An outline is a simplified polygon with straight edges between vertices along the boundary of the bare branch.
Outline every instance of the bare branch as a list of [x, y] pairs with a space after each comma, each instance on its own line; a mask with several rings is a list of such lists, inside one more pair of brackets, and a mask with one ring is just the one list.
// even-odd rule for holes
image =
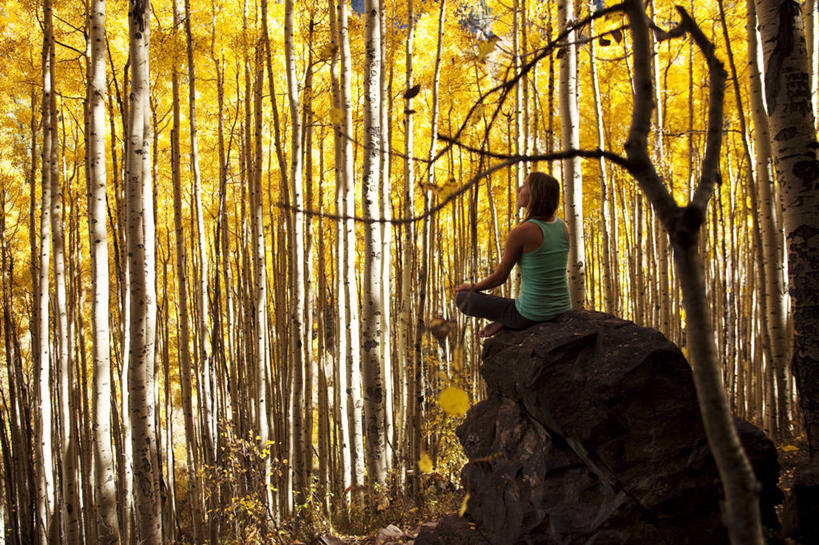
[[[382, 218], [366, 218], [359, 216], [326, 213], [320, 211], [297, 208], [287, 203], [281, 202], [275, 203], [278, 208], [334, 221], [352, 220], [359, 223], [369, 224], [376, 223], [396, 225], [401, 225], [415, 223], [435, 215], [486, 177], [500, 170], [521, 162], [548, 161], [561, 160], [574, 157], [595, 158], [606, 158], [628, 170], [630, 166], [629, 160], [612, 152], [601, 150], [570, 149], [552, 153], [535, 155], [503, 155], [471, 148], [471, 151], [477, 151], [489, 157], [500, 158], [504, 160], [478, 173], [440, 201], [440, 202], [425, 213], [409, 217], [388, 219]], [[452, 140], [448, 137], [440, 135], [443, 140]], [[462, 145], [453, 140], [451, 145]]]
[[529, 155], [517, 154], [507, 154], [494, 152], [474, 147], [457, 141], [449, 136], [439, 133], [438, 138], [459, 148], [487, 157], [505, 160], [516, 160], [520, 162], [525, 162], [548, 161], [565, 159], [574, 157], [591, 158], [604, 158], [629, 171], [631, 164], [627, 158], [613, 152], [607, 150], [597, 149], [592, 150], [576, 149], [569, 149], [559, 152], [555, 152], [548, 154]]

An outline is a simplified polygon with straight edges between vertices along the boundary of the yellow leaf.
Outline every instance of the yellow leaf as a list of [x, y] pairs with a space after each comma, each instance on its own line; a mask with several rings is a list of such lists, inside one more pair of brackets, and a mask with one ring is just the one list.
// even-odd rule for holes
[[465, 415], [469, 407], [469, 399], [468, 394], [459, 388], [453, 387], [449, 387], [440, 394], [438, 402], [444, 412], [453, 416], [461, 416]]
[[478, 43], [478, 47], [479, 53], [477, 57], [477, 61], [481, 62], [485, 61], [486, 57], [490, 54], [495, 50], [496, 42], [500, 39], [496, 36], [494, 36], [486, 41]]
[[463, 517], [465, 513], [467, 508], [467, 504], [470, 497], [468, 492], [467, 492], [462, 502], [461, 506], [459, 510], [459, 517]]
[[785, 445], [780, 448], [784, 452], [795, 452], [799, 450], [798, 446], [792, 445]]
[[456, 192], [460, 187], [455, 178], [451, 178], [445, 182], [441, 188], [442, 193], [444, 198], [449, 196]]
[[327, 60], [331, 58], [335, 53], [338, 47], [334, 43], [328, 42], [321, 47], [318, 52], [318, 57], [322, 60]]
[[336, 125], [341, 124], [344, 118], [344, 112], [340, 108], [334, 107], [330, 110], [330, 118], [333, 124]]
[[432, 470], [432, 462], [429, 456], [426, 452], [422, 452], [420, 459], [418, 461], [418, 466], [419, 470], [423, 473], [430, 473]]

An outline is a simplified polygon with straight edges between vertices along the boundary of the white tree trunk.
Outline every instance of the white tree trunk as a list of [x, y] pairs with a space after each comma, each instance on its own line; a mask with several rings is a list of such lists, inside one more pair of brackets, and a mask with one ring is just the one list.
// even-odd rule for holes
[[[573, 308], [582, 308], [585, 303], [585, 255], [583, 226], [582, 175], [579, 157], [575, 157], [563, 160], [564, 212], [570, 236], [570, 246], [568, 262], [568, 272], [569, 286]], [[563, 53], [560, 59], [559, 106], [561, 122], [561, 141], [563, 149], [579, 149], [579, 136], [577, 94], [577, 62], [576, 33], [572, 29], [561, 46]], [[558, 31], [563, 32], [574, 20], [573, 0], [558, 0]]]
[[770, 352], [779, 396], [775, 399], [773, 388], [769, 392], [770, 406], [774, 411], [775, 418], [773, 431], [785, 431], [789, 425], [787, 417], [787, 403], [785, 371], [790, 350], [786, 327], [787, 304], [784, 280], [785, 264], [780, 257], [782, 250], [780, 246], [781, 239], [776, 224], [776, 218], [780, 204], [774, 195], [774, 185], [771, 140], [765, 102], [765, 87], [762, 77], [762, 52], [758, 35], [755, 3], [748, 4], [746, 30], [748, 41], [748, 56], [751, 115], [755, 130], [755, 169], [760, 211], [757, 215], [760, 224], [765, 282], [761, 287], [762, 295], [765, 299], [767, 336], [770, 341]]
[[[347, 272], [345, 244], [346, 236], [344, 223], [340, 221], [336, 223], [336, 256], [335, 283], [337, 326], [335, 330], [337, 345], [333, 375], [333, 392], [337, 422], [338, 449], [340, 450], [340, 477], [341, 491], [347, 490], [352, 484], [352, 478], [349, 409], [347, 390], [346, 360], [348, 348], [347, 342], [348, 316], [346, 299], [347, 295], [344, 279]], [[341, 116], [340, 93], [338, 70], [339, 50], [338, 46], [340, 37], [338, 30], [335, 0], [328, 0], [328, 8], [330, 23], [330, 38], [334, 51], [331, 61], [331, 79], [333, 106], [338, 114], [332, 119], [334, 134], [334, 167], [336, 194], [336, 214], [340, 217], [344, 215], [345, 207], [345, 196], [342, 188], [343, 182], [343, 172], [342, 149], [344, 136]]]
[[[379, 223], [369, 222], [364, 225], [364, 257], [362, 331], [362, 359], [364, 374], [364, 394], [366, 425], [367, 469], [371, 483], [383, 485], [386, 476], [384, 422], [384, 391], [380, 357], [380, 346], [383, 334], [381, 316], [384, 303], [382, 299], [382, 244]], [[380, 164], [379, 159], [381, 137], [380, 94], [381, 71], [380, 44], [380, 6], [378, 0], [365, 0], [365, 36], [363, 159], [362, 196], [364, 219], [378, 218]]]
[[805, 34], [808, 51], [808, 64], [810, 76], [810, 84], [811, 102], [813, 111], [815, 116], [819, 113], [817, 99], [819, 92], [819, 2], [816, 0], [806, 0], [804, 4]]
[[203, 217], [197, 131], [196, 102], [196, 78], [193, 37], [192, 38], [190, 0], [185, 0], [185, 25], [188, 63], [189, 113], [190, 158], [193, 187], [193, 194], [197, 241], [196, 247], [198, 266], [196, 284], [194, 289], [196, 308], [199, 372], [199, 390], [203, 395], [199, 405], [203, 409], [202, 444], [206, 453], [206, 463], [216, 455], [213, 449], [214, 442], [215, 422], [213, 418], [213, 403], [214, 397], [210, 387], [211, 365], [208, 295], [208, 260], [206, 248], [204, 221]]
[[132, 431], [135, 510], [136, 517], [135, 536], [137, 542], [149, 545], [159, 545], [161, 541], [161, 524], [153, 392], [156, 300], [155, 293], [155, 264], [154, 225], [150, 167], [150, 125], [148, 121], [149, 73], [148, 61], [150, 0], [129, 0], [129, 25], [132, 87], [129, 114], [127, 169], [127, 241], [131, 275], [129, 285], [131, 309], [130, 320], [129, 377], [129, 412]]
[[52, 133], [55, 129], [51, 112], [54, 102], [53, 72], [54, 52], [52, 0], [44, 0], [43, 7], [44, 33], [42, 62], [43, 74], [42, 124], [43, 128], [41, 198], [39, 293], [37, 304], [39, 322], [37, 332], [39, 350], [36, 375], [38, 393], [39, 415], [37, 422], [38, 447], [37, 451], [38, 473], [38, 511], [41, 545], [47, 545], [57, 537], [57, 529], [54, 523], [55, 493], [53, 453], [51, 390], [52, 386], [50, 337], [49, 332], [49, 286], [52, 182], [53, 139]]
[[[188, 505], [190, 509], [192, 537], [195, 544], [201, 543], [203, 518], [201, 500], [201, 489], [199, 485], [199, 443], [196, 431], [192, 392], [192, 358], [190, 344], [190, 325], [188, 295], [187, 250], [183, 224], [180, 144], [181, 118], [177, 62], [175, 58], [171, 76], [172, 82], [172, 97], [173, 121], [171, 139], [171, 158], [176, 258], [176, 278], [179, 334], [178, 343], [179, 380], [185, 435], [185, 445], [188, 482]], [[177, 1], [172, 4], [175, 17], [177, 13]]]
[[[408, 443], [411, 438], [411, 429], [413, 399], [410, 388], [412, 361], [411, 353], [412, 323], [411, 278], [414, 249], [413, 224], [405, 223], [401, 225], [402, 249], [400, 285], [400, 304], [396, 351], [399, 359], [400, 387], [400, 398], [396, 443], [400, 450], [401, 467], [412, 467], [416, 461], [412, 459], [412, 449]], [[404, 176], [402, 190], [402, 215], [406, 218], [412, 217], [414, 206], [415, 173], [412, 158], [414, 145], [413, 128], [413, 98], [407, 94], [404, 104]], [[413, 66], [415, 23], [414, 0], [408, 0], [407, 4], [408, 16], [405, 47], [405, 89], [409, 90], [414, 86], [413, 75]]]
[[[614, 314], [616, 310], [616, 298], [614, 289], [610, 251], [611, 246], [609, 225], [611, 221], [609, 206], [609, 182], [604, 158], [600, 158], [598, 162], [598, 170], [600, 178], [601, 198], [601, 206], [602, 268], [603, 291], [605, 299], [605, 311]], [[604, 135], [605, 135], [602, 116], [602, 107], [597, 74], [595, 40], [589, 40], [589, 58], [597, 134], [597, 145], [599, 149], [606, 149]], [[589, 33], [594, 37], [594, 20], [589, 22]], [[590, 8], [593, 4], [589, 2]]]
[[767, 0], [757, 0], [756, 6], [765, 60], [765, 89], [769, 125], [772, 137], [773, 155], [777, 176], [780, 181], [788, 255], [788, 284], [791, 297], [794, 327], [793, 372], [797, 382], [808, 441], [810, 457], [814, 467], [813, 486], [819, 487], [819, 364], [819, 323], [815, 310], [819, 300], [819, 256], [816, 249], [819, 226], [819, 166], [815, 116], [811, 101], [809, 56], [804, 34], [801, 14], [796, 3]]
[[298, 89], [293, 38], [294, 0], [285, 0], [284, 43], [291, 133], [290, 176], [294, 210], [291, 210], [293, 227], [288, 240], [292, 276], [291, 280], [290, 331], [291, 369], [292, 384], [290, 412], [293, 422], [293, 428], [288, 439], [289, 458], [293, 461], [294, 488], [299, 495], [305, 494], [305, 459], [302, 445], [304, 417], [303, 413], [304, 401], [304, 375], [303, 318], [305, 310], [305, 269], [303, 260], [305, 221], [302, 211], [304, 207], [303, 176], [303, 133], [301, 109]]
[[[381, 75], [379, 100], [380, 104], [380, 120], [381, 132], [379, 150], [380, 185], [379, 200], [379, 215], [384, 221], [380, 223], [381, 243], [383, 250], [380, 275], [383, 280], [381, 295], [382, 304], [381, 327], [382, 331], [380, 353], [384, 389], [385, 439], [385, 463], [388, 472], [392, 467], [394, 455], [394, 373], [392, 359], [392, 311], [391, 304], [393, 283], [391, 278], [392, 264], [392, 226], [390, 222], [392, 218], [391, 207], [392, 203], [390, 171], [391, 127], [390, 122], [392, 115], [387, 103], [392, 104], [392, 100], [388, 96], [386, 53], [386, 13], [382, 0], [379, 12], [382, 32], [380, 38], [379, 53], [381, 64]], [[392, 88], [392, 67], [389, 87]]]
[[342, 126], [342, 148], [341, 159], [342, 185], [345, 203], [345, 262], [346, 268], [344, 278], [348, 319], [347, 340], [348, 351], [347, 361], [349, 382], [348, 387], [351, 421], [351, 448], [353, 472], [352, 477], [354, 485], [362, 485], [364, 476], [364, 460], [361, 383], [360, 327], [355, 265], [356, 258], [355, 215], [355, 201], [352, 141], [353, 137], [351, 83], [352, 76], [347, 5], [345, 0], [338, 2], [338, 23], [340, 54], [340, 82], [339, 107], [343, 115]]
[[108, 244], [106, 221], [105, 98], [106, 94], [106, 73], [105, 0], [94, 0], [90, 8], [89, 20], [91, 49], [89, 77], [90, 120], [89, 124], [88, 151], [89, 178], [88, 211], [89, 246], [91, 259], [93, 299], [92, 312], [94, 372], [93, 376], [94, 446], [94, 490], [96, 513], [97, 536], [101, 545], [114, 545], [120, 542], [120, 536], [117, 517], [116, 492], [111, 432], [111, 377], [110, 354]]

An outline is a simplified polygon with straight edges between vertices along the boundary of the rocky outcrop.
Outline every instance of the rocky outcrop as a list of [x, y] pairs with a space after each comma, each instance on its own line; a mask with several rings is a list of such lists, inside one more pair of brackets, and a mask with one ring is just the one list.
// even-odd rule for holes
[[[470, 543], [566, 545], [575, 544], [723, 544], [728, 542], [720, 517], [720, 487], [717, 471], [707, 446], [689, 366], [680, 350], [658, 332], [598, 312], [576, 311], [520, 332], [505, 331], [485, 343], [482, 373], [488, 386], [488, 398], [472, 408], [457, 432], [469, 460], [461, 475], [469, 497], [467, 512], [475, 527], [467, 527], [461, 542]], [[782, 496], [777, 487], [778, 467], [774, 445], [758, 429], [743, 421], [737, 421], [737, 427], [762, 487], [762, 515], [767, 526], [778, 526], [774, 506]], [[417, 544], [447, 543], [432, 529], [419, 534]]]

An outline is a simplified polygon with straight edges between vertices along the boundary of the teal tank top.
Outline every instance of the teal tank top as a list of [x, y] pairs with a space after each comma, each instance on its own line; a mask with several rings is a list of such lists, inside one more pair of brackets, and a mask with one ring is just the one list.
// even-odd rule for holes
[[518, 262], [522, 279], [519, 295], [515, 302], [516, 309], [525, 318], [535, 321], [547, 321], [571, 309], [567, 277], [567, 267], [569, 243], [563, 221], [558, 218], [551, 224], [535, 219], [526, 220], [539, 226], [543, 235], [541, 246], [532, 252], [522, 254]]

